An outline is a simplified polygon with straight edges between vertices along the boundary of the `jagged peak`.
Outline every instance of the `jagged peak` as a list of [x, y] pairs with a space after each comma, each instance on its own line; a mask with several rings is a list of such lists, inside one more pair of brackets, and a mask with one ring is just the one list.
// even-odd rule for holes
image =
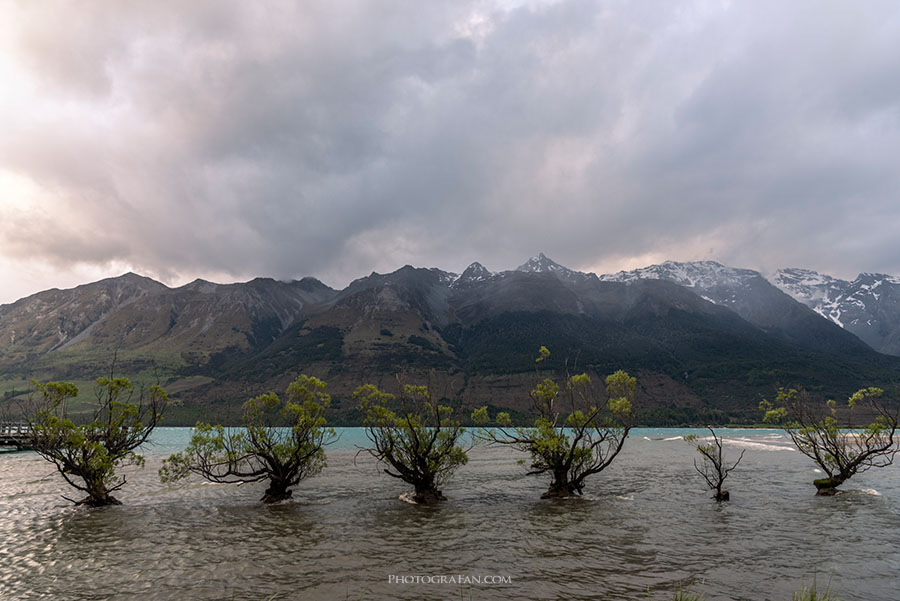
[[511, 273], [530, 273], [551, 274], [561, 280], [572, 284], [576, 284], [591, 279], [596, 279], [596, 275], [592, 273], [587, 273], [576, 271], [559, 264], [548, 257], [543, 253], [539, 253], [539, 255], [531, 258], [525, 263], [512, 272], [504, 272], [496, 275], [503, 277]]
[[489, 277], [489, 276], [493, 275], [485, 266], [480, 263], [476, 261], [472, 263], [465, 269], [463, 273], [460, 277], [470, 277], [474, 276], [479, 277], [485, 276]]
[[563, 271], [568, 272], [573, 271], [557, 263], [542, 253], [535, 257], [532, 257], [525, 263], [516, 268], [515, 271], [528, 272], [550, 272]]
[[462, 286], [490, 280], [495, 275], [487, 269], [480, 263], [476, 261], [472, 263], [464, 270], [462, 274], [453, 281], [451, 287], [458, 287]]

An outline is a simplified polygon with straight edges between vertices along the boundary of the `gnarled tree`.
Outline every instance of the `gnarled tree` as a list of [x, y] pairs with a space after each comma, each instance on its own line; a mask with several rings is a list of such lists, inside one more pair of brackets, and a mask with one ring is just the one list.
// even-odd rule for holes
[[90, 416], [84, 419], [70, 418], [67, 411], [68, 401], [78, 395], [78, 387], [69, 382], [33, 382], [38, 392], [37, 407], [30, 413], [29, 421], [33, 431], [32, 448], [45, 459], [53, 463], [68, 484], [88, 495], [83, 499], [74, 502], [78, 505], [101, 506], [121, 503], [111, 494], [126, 485], [126, 478], [116, 474], [116, 468], [128, 465], [143, 465], [145, 459], [134, 451], [147, 440], [158, 423], [169, 400], [165, 391], [156, 385], [140, 390], [134, 403], [135, 386], [127, 377], [110, 377], [97, 379], [96, 405]]
[[320, 472], [326, 464], [324, 447], [334, 440], [334, 431], [326, 426], [324, 414], [331, 398], [325, 393], [326, 383], [316, 378], [302, 375], [288, 386], [284, 402], [273, 392], [249, 399], [243, 406], [244, 428], [226, 428], [220, 425], [197, 424], [191, 440], [185, 450], [166, 459], [159, 473], [163, 482], [177, 481], [193, 472], [210, 481], [220, 483], [238, 483], [268, 480], [268, 486], [261, 500], [265, 503], [273, 503], [291, 498], [292, 488], [302, 480]]
[[414, 486], [413, 502], [430, 505], [446, 500], [440, 488], [458, 467], [468, 462], [467, 450], [459, 444], [465, 430], [453, 416], [452, 408], [438, 403], [430, 386], [402, 384], [400, 399], [391, 394], [380, 391], [376, 386], [370, 384], [359, 387], [354, 394], [363, 412], [366, 434], [373, 446], [364, 450], [386, 465], [383, 472]]
[[743, 458], [745, 450], [742, 450], [737, 460], [729, 467], [724, 457], [722, 440], [717, 435], [711, 426], [706, 426], [713, 438], [713, 443], [705, 443], [695, 434], [684, 436], [684, 440], [696, 448], [702, 458], [700, 465], [695, 458], [693, 463], [696, 470], [705, 481], [710, 490], [715, 491], [713, 498], [717, 501], [730, 501], [730, 495], [728, 491], [723, 489], [723, 484], [729, 473], [735, 469]]
[[[816, 404], [805, 390], [779, 388], [775, 403], [763, 400], [759, 407], [765, 412], [764, 421], [783, 427], [800, 452], [809, 457], [822, 469], [827, 477], [814, 480], [818, 495], [834, 495], [838, 487], [855, 474], [872, 468], [890, 465], [899, 449], [897, 430], [899, 409], [890, 410], [881, 400], [883, 389], [871, 387], [859, 390], [848, 398], [848, 407], [840, 417], [834, 400], [828, 400], [824, 407]], [[863, 404], [876, 418], [863, 428], [854, 423], [854, 411]]]
[[[605, 398], [596, 390], [590, 377], [584, 373], [568, 377], [562, 387], [550, 378], [545, 378], [529, 393], [538, 416], [531, 427], [516, 427], [512, 425], [510, 415], [504, 412], [498, 413], [492, 423], [485, 406], [472, 413], [472, 420], [482, 425], [479, 436], [491, 443], [508, 445], [530, 454], [532, 462], [529, 475], [550, 474], [552, 479], [548, 489], [541, 498], [558, 498], [581, 495], [587, 478], [606, 469], [622, 449], [633, 423], [633, 405], [637, 379], [620, 370], [606, 377]], [[542, 345], [537, 362], [545, 361], [551, 353]]]

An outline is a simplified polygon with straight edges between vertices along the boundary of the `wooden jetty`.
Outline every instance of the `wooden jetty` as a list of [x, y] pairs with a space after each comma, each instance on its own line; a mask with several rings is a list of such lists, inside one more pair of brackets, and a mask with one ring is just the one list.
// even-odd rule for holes
[[23, 422], [2, 422], [0, 425], [0, 448], [5, 447], [13, 447], [17, 450], [24, 450], [30, 448], [32, 437], [32, 430], [30, 424]]

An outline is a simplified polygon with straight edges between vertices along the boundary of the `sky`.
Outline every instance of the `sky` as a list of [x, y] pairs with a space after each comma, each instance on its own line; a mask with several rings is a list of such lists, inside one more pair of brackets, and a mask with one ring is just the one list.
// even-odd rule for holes
[[900, 8], [896, 1], [518, 1], [267, 1], [44, 2], [0, 0], [0, 304], [52, 287], [64, 288], [133, 270], [173, 286], [201, 278], [220, 282], [313, 276], [336, 288], [373, 271], [388, 272], [407, 264], [459, 272], [475, 260], [496, 271], [513, 268], [540, 252], [571, 268], [606, 273], [672, 260], [711, 260], [770, 273], [782, 267], [805, 267], [848, 279], [863, 271], [900, 274]]

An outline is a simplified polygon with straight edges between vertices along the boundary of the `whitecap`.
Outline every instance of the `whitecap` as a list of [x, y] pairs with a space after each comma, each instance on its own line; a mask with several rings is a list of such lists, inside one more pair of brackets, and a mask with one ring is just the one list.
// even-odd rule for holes
[[734, 445], [761, 451], [793, 451], [797, 450], [793, 446], [762, 443], [745, 439], [729, 439], [727, 442]]
[[868, 488], [864, 488], [866, 489], [858, 489], [859, 493], [877, 496], [882, 496], [882, 494], [876, 490], [874, 489]]
[[399, 498], [402, 501], [411, 504], [416, 505], [418, 504], [413, 498], [414, 496], [414, 492], [405, 492], [400, 495]]

